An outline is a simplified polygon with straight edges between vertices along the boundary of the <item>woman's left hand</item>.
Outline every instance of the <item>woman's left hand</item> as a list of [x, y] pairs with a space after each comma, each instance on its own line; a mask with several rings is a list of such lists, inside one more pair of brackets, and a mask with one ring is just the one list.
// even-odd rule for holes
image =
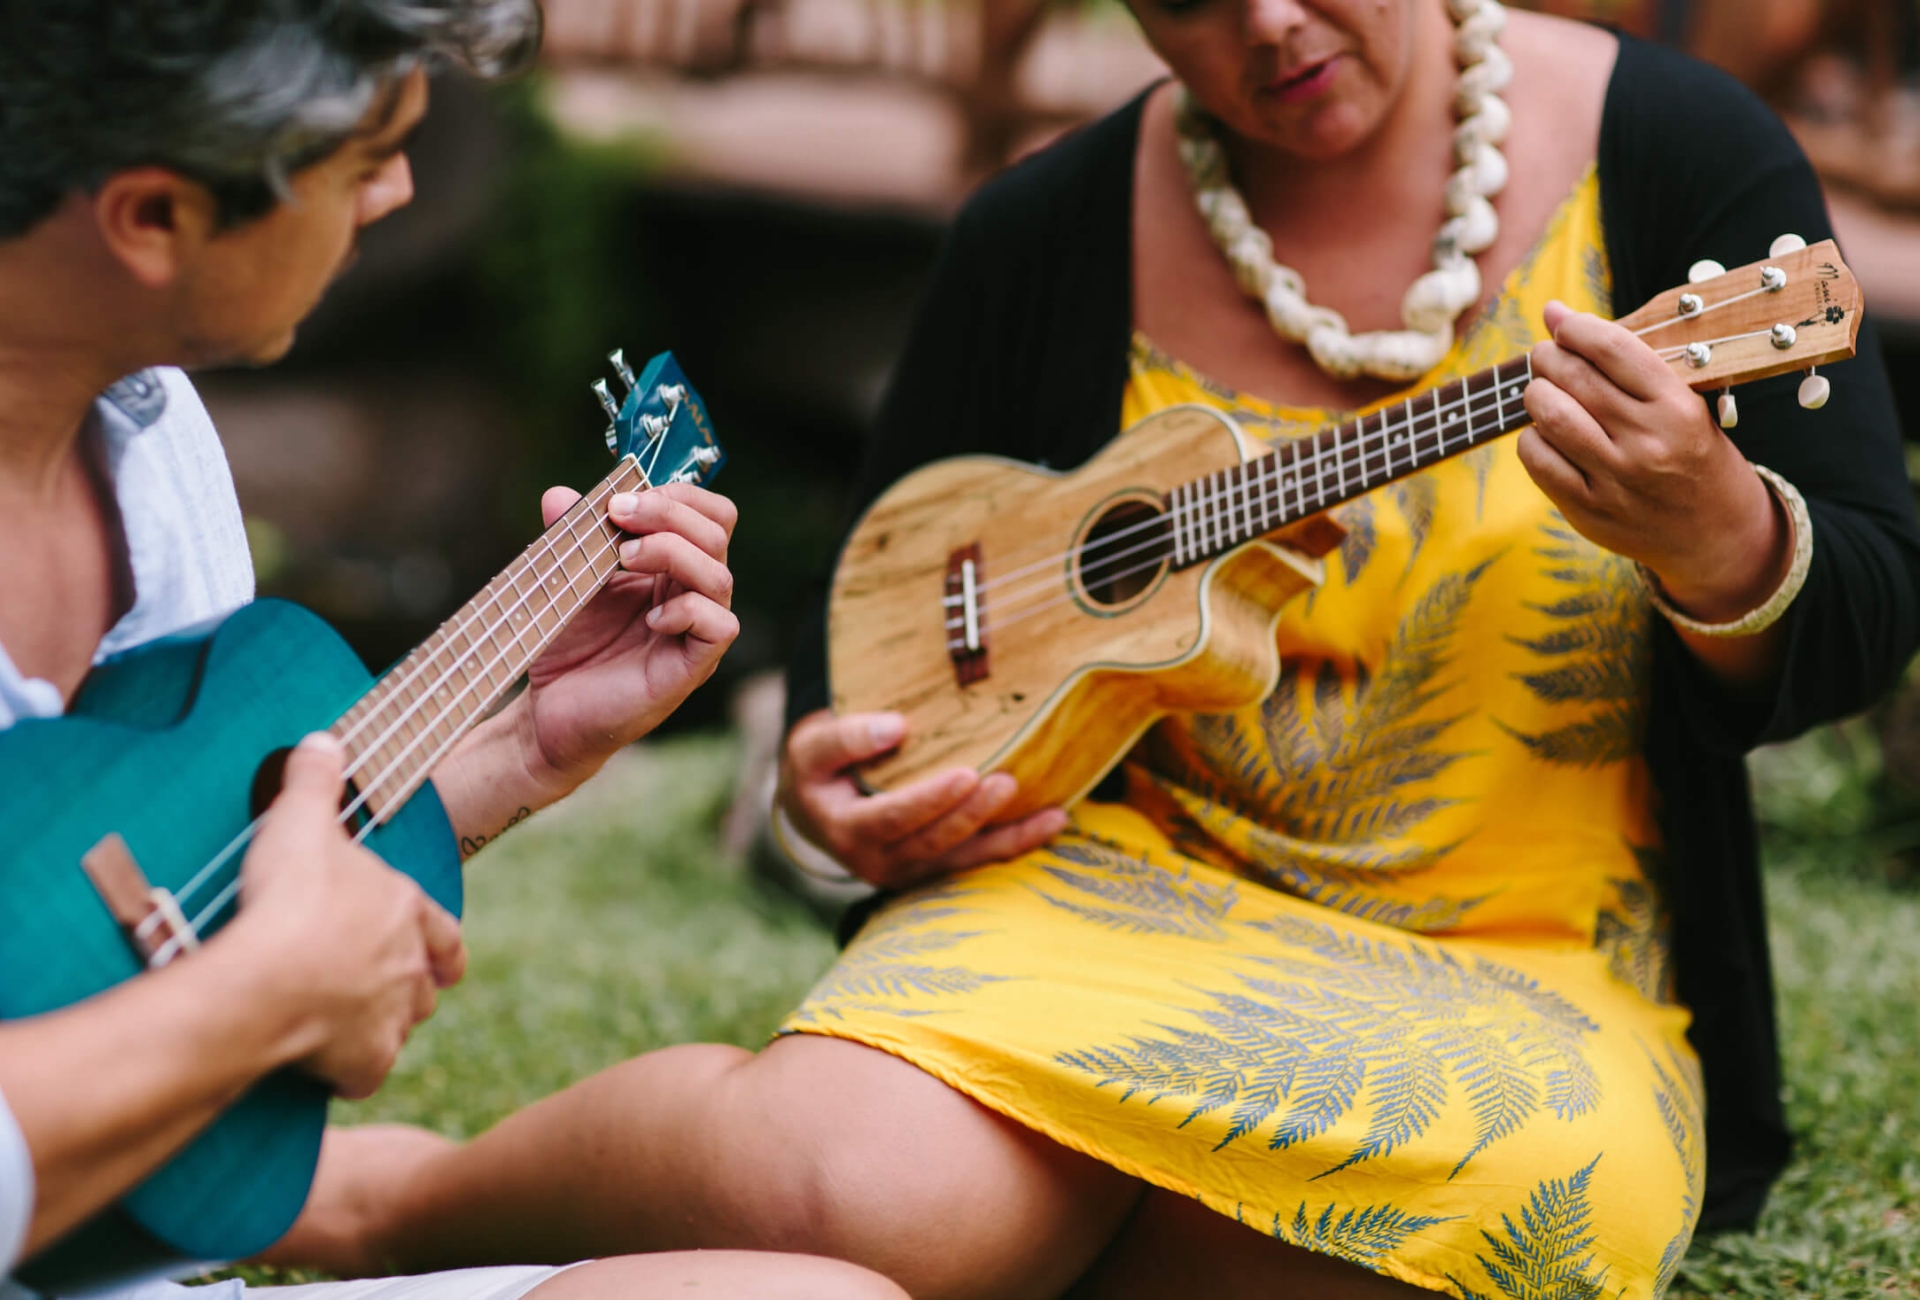
[[1518, 456], [1534, 481], [1582, 536], [1653, 570], [1671, 604], [1703, 622], [1729, 622], [1761, 605], [1780, 583], [1791, 559], [1791, 524], [1743, 455], [1716, 425], [1701, 398], [1644, 342], [1622, 326], [1553, 302], [1544, 313], [1551, 340], [1538, 344], [1532, 352], [1533, 379], [1524, 401], [1535, 423], [1519, 435]]

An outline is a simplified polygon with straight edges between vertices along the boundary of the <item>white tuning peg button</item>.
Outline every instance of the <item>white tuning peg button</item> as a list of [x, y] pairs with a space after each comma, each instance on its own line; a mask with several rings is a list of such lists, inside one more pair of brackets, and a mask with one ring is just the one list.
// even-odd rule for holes
[[1736, 398], [1730, 389], [1723, 392], [1718, 399], [1717, 406], [1718, 423], [1722, 429], [1731, 430], [1738, 426], [1738, 410]]
[[1703, 259], [1693, 264], [1688, 273], [1689, 284], [1697, 284], [1724, 275], [1727, 269], [1720, 263], [1711, 259]]
[[1819, 410], [1827, 404], [1831, 394], [1831, 383], [1824, 377], [1810, 371], [1798, 388], [1798, 402], [1804, 408], [1810, 410]]
[[1770, 247], [1769, 256], [1776, 258], [1783, 257], [1790, 253], [1798, 251], [1807, 247], [1806, 241], [1796, 234], [1786, 233], [1776, 238]]

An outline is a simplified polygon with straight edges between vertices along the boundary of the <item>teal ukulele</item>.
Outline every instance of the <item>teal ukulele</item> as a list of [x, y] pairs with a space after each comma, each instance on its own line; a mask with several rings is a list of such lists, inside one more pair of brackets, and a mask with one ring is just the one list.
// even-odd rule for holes
[[[0, 859], [0, 912], [14, 937], [0, 947], [0, 1020], [61, 1009], [191, 952], [235, 913], [241, 863], [260, 814], [277, 789], [280, 757], [307, 732], [330, 728], [348, 751], [349, 794], [341, 817], [352, 833], [457, 915], [462, 903], [460, 856], [448, 818], [427, 780], [436, 763], [496, 704], [564, 625], [615, 573], [621, 532], [605, 517], [610, 496], [666, 482], [708, 483], [725, 460], [699, 398], [668, 353], [658, 356], [636, 377], [616, 351], [611, 360], [630, 391], [617, 403], [603, 380], [593, 386], [613, 423], [606, 436], [617, 467], [415, 651], [372, 684], [355, 653], [312, 614], [280, 601], [256, 601], [221, 622], [141, 647], [97, 666], [62, 719], [25, 721], [0, 734], [0, 777], [16, 810]], [[303, 1206], [315, 1167], [330, 1094], [322, 1082], [289, 1069], [267, 1078], [123, 1200], [26, 1264], [17, 1274], [29, 1287], [65, 1292], [254, 1254], [282, 1236]]]

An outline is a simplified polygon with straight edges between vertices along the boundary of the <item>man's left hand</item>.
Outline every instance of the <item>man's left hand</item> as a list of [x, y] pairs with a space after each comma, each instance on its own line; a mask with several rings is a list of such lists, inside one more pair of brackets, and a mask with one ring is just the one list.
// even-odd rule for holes
[[[562, 792], [577, 786], [620, 748], [654, 729], [710, 676], [740, 628], [730, 608], [734, 582], [726, 558], [738, 511], [728, 499], [689, 484], [670, 484], [642, 493], [617, 495], [609, 504], [610, 519], [631, 536], [619, 546], [621, 569], [530, 667], [522, 721], [536, 784]], [[556, 486], [543, 494], [542, 515], [549, 526], [578, 501], [579, 493]]]

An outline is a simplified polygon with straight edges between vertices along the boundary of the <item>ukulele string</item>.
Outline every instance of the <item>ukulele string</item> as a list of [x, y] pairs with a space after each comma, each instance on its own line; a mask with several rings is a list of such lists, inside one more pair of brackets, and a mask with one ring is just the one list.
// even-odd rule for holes
[[1705, 305], [1698, 311], [1689, 316], [1677, 315], [1668, 317], [1633, 331], [1636, 337], [1643, 337], [1653, 332], [1679, 324], [1697, 321], [1712, 313], [1758, 296], [1776, 292], [1763, 286], [1714, 303]]
[[[1478, 405], [1492, 400], [1495, 410], [1502, 407], [1498, 381], [1493, 387], [1436, 405], [1431, 411], [1411, 413], [1399, 424], [1383, 419], [1380, 427], [1367, 433], [1355, 421], [1356, 442], [1341, 448], [1339, 433], [1350, 425], [1335, 426], [1331, 446], [1316, 445], [1314, 436], [1285, 444], [1274, 453], [1290, 451], [1294, 454], [1281, 464], [1300, 473], [1294, 492], [1303, 500], [1310, 493], [1320, 503], [1315, 511], [1325, 509], [1330, 473], [1337, 479], [1346, 457], [1358, 448], [1361, 469], [1376, 454], [1392, 455], [1394, 437], [1404, 435], [1418, 439], [1438, 432], [1440, 453], [1449, 454], [1445, 425], [1451, 415], [1463, 411], [1471, 421]], [[1096, 556], [1097, 552], [1123, 541], [1128, 535], [1169, 523], [1170, 513], [1162, 513], [1096, 540], [1029, 565], [978, 586], [977, 596], [1024, 575], [1078, 559], [1090, 570], [1101, 565], [1111, 565], [1165, 539], [1156, 537], [1113, 555]], [[1055, 595], [1056, 581], [1050, 577], [1007, 594], [1002, 611], [1024, 610], [1033, 599]], [[1251, 506], [1256, 499], [1247, 484], [1223, 488], [1222, 495], [1237, 494], [1242, 500], [1231, 504]], [[1134, 567], [1121, 574], [1099, 577], [1099, 581], [1110, 582], [1143, 570]], [[943, 624], [948, 628], [963, 626], [964, 618], [950, 618]], [[942, 606], [952, 607], [960, 603], [961, 597], [943, 597]], [[1059, 598], [1046, 600], [1041, 608], [1050, 608]], [[1303, 456], [1298, 449], [1312, 445], [1311, 453]], [[1333, 452], [1333, 464], [1322, 458], [1327, 451]], [[1304, 470], [1313, 470], [1309, 489]], [[1008, 626], [1006, 620], [996, 620], [997, 627]], [[1278, 494], [1258, 499], [1276, 500]]]
[[[405, 748], [395, 755], [372, 781], [361, 786], [359, 795], [347, 806], [342, 819], [357, 813], [378, 790], [403, 765], [423, 741], [433, 736], [440, 723], [457, 709], [476, 684], [469, 681], [463, 689], [442, 707], [437, 717], [420, 731]], [[519, 644], [529, 631], [540, 632], [540, 637], [525, 655], [530, 663], [564, 628], [566, 620], [562, 619], [549, 631], [541, 631], [540, 620], [536, 617], [514, 635], [506, 653], [519, 654], [524, 648]], [[419, 771], [429, 770], [460, 737], [456, 729], [426, 761], [418, 766]], [[395, 725], [423, 709], [432, 700], [437, 684], [422, 699], [416, 702], [397, 720]], [[617, 539], [608, 541], [588, 559], [589, 566], [611, 550], [616, 551], [623, 541]], [[376, 827], [376, 819], [370, 818], [353, 840], [360, 844]], [[524, 595], [508, 612], [508, 618], [527, 603], [528, 596]], [[584, 553], [584, 548], [576, 538], [568, 555]], [[442, 681], [454, 671], [450, 666]], [[490, 684], [490, 675], [480, 681]], [[556, 560], [555, 569], [563, 567]]]
[[[1700, 341], [1700, 345], [1711, 348], [1723, 344], [1758, 337], [1769, 337], [1772, 329], [1768, 328], [1713, 339]], [[1681, 345], [1677, 347], [1658, 349], [1656, 354], [1664, 361], [1676, 360], [1685, 355], [1689, 346], [1695, 345]]]
[[[1382, 423], [1371, 432], [1362, 428], [1369, 415], [1308, 437], [1289, 442], [1274, 450], [1275, 468], [1312, 468], [1312, 493], [1324, 501], [1329, 472], [1338, 475], [1349, 453], [1358, 448], [1362, 465], [1376, 453], [1385, 453], [1391, 461], [1394, 438], [1404, 434], [1416, 438], [1441, 430], [1451, 415], [1464, 411], [1471, 419], [1477, 405], [1492, 399], [1497, 409], [1502, 405], [1499, 391], [1509, 380], [1496, 379], [1490, 388], [1475, 392], [1464, 389], [1457, 398], [1416, 414], [1410, 410], [1398, 424], [1388, 420], [1381, 408]], [[984, 594], [1017, 579], [1086, 556], [1164, 522], [1168, 516], [1160, 514], [1090, 542], [999, 575], [976, 588], [976, 594]], [[1011, 594], [1018, 608], [1018, 598], [1054, 590], [1050, 579]], [[1219, 495], [1235, 495], [1250, 499], [1251, 482], [1223, 485]], [[1354, 444], [1341, 446], [1343, 430], [1354, 429]], [[942, 603], [950, 607], [962, 604], [963, 597], [944, 597]], [[1319, 440], [1329, 431], [1335, 436], [1324, 446]], [[1296, 486], [1296, 495], [1304, 495], [1304, 477]], [[1241, 467], [1259, 464], [1265, 457], [1241, 463]], [[1323, 458], [1328, 451], [1334, 453], [1331, 465]], [[1280, 453], [1292, 453], [1284, 460], [1279, 460]], [[1310, 454], [1301, 453], [1304, 447], [1312, 447]], [[1215, 473], [1230, 473], [1235, 466]]]
[[[262, 813], [241, 830], [208, 864], [201, 869], [175, 897], [177, 902], [184, 903], [203, 888], [216, 871], [249, 843], [257, 833], [266, 814]], [[233, 898], [240, 888], [241, 879], [237, 876], [189, 922], [189, 929], [197, 936], [204, 933], [206, 927]], [[389, 779], [414, 746], [410, 746], [385, 768], [339, 816], [339, 823], [346, 824], [379, 786]], [[572, 544], [564, 556], [556, 556], [551, 538], [544, 539], [547, 558], [556, 559], [555, 569], [560, 567], [559, 561], [570, 556], [584, 553], [583, 541], [568, 529]], [[176, 954], [182, 944], [181, 936], [171, 939], [156, 952], [154, 961], [163, 962]], [[364, 768], [373, 756], [374, 750], [370, 749], [346, 768], [343, 777], [347, 777]], [[608, 540], [588, 558], [590, 565], [621, 544], [622, 538]], [[609, 482], [603, 481], [588, 498], [591, 505], [597, 506], [603, 497], [615, 490]], [[343, 743], [374, 717], [377, 710], [362, 719], [341, 738]], [[398, 721], [403, 722], [424, 707], [425, 700], [414, 702]], [[522, 593], [518, 601], [504, 612], [507, 618], [527, 603], [528, 594]], [[355, 838], [355, 843], [361, 843], [377, 824], [372, 818]], [[458, 632], [483, 615], [478, 610], [454, 630]], [[525, 634], [524, 630], [516, 634], [508, 649], [513, 651]], [[465, 696], [464, 691], [441, 712], [441, 718]], [[485, 630], [489, 638], [505, 618]], [[410, 675], [416, 675], [427, 665], [424, 660]], [[444, 745], [433, 757], [436, 761], [448, 746]], [[542, 582], [555, 571], [550, 568], [541, 578]], [[534, 590], [540, 590], [540, 583], [534, 583]], [[497, 610], [499, 599], [495, 597], [493, 602]], [[375, 746], [385, 739], [385, 734]], [[531, 626], [538, 627], [537, 621]]]
[[[996, 617], [985, 624], [986, 629], [997, 634], [1030, 618], [1078, 598], [1076, 593], [1070, 590], [1056, 595], [1049, 599], [1012, 607], [1019, 611], [1010, 617]], [[1151, 571], [1166, 562], [1171, 557], [1169, 553], [1159, 555], [1114, 574], [1101, 577], [1100, 582], [1112, 583], [1137, 574]], [[1439, 447], [1443, 454], [1452, 454], [1443, 433]], [[1474, 446], [1475, 436], [1470, 430], [1463, 442], [1463, 447]], [[957, 625], [953, 622], [947, 622], [948, 629]]]
[[[352, 779], [390, 737], [395, 728], [409, 718], [412, 713], [405, 713], [369, 744], [365, 745], [342, 774], [347, 779]], [[389, 687], [385, 696], [386, 701], [393, 699], [419, 676], [430, 669], [437, 656], [428, 654]], [[466, 634], [469, 625], [487, 616], [477, 598], [468, 604], [470, 611], [460, 624], [446, 634], [442, 644], [450, 644], [453, 636]], [[340, 738], [343, 744], [349, 743], [364, 727], [375, 722], [383, 710], [377, 706], [356, 721]], [[618, 492], [609, 478], [597, 485], [584, 500], [590, 509], [598, 507], [603, 499]], [[438, 688], [467, 655], [463, 655], [453, 663], [429, 689], [429, 693]], [[547, 558], [553, 558], [553, 544], [550, 534], [541, 539]], [[573, 553], [579, 552], [580, 540], [569, 525], [568, 534], [573, 543]], [[501, 624], [497, 622], [483, 630], [482, 636], [490, 638]], [[536, 590], [554, 570], [550, 570], [535, 583]], [[498, 595], [493, 595], [489, 603], [498, 611]], [[469, 644], [477, 643], [481, 638], [468, 634]]]
[[[237, 895], [243, 883], [242, 876], [237, 875], [189, 921], [189, 929], [196, 936], [203, 934], [212, 921]], [[358, 812], [368, 798], [398, 770], [420, 740], [433, 733], [429, 730], [416, 739], [407, 749], [393, 759], [339, 816], [337, 822], [344, 825]], [[207, 876], [253, 838], [265, 817], [263, 813], [246, 827], [213, 863], [196, 875], [194, 893]], [[151, 960], [158, 965], [170, 959], [184, 946], [182, 936], [175, 936], [162, 945]], [[448, 738], [422, 767], [430, 768], [460, 737], [456, 735]], [[371, 817], [352, 840], [360, 845], [380, 823]], [[620, 541], [609, 541], [590, 557], [590, 562], [617, 548]], [[514, 648], [525, 634], [524, 630], [516, 634], [508, 649]], [[577, 538], [570, 554], [584, 551]], [[465, 691], [446, 707], [452, 709], [464, 695]], [[191, 895], [184, 889], [177, 899], [182, 901]], [[413, 712], [424, 706], [416, 702]], [[523, 596], [514, 608], [526, 602]]]

